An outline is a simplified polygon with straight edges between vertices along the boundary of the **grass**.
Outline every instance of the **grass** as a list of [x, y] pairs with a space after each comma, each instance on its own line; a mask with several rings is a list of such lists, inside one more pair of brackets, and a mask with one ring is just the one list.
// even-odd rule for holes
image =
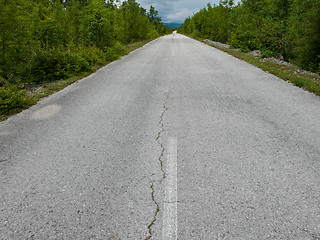
[[293, 84], [298, 87], [302, 88], [315, 94], [320, 96], [320, 76], [314, 73], [308, 72], [301, 69], [291, 64], [287, 65], [282, 64], [275, 61], [275, 59], [269, 58], [264, 58], [252, 55], [253, 54], [243, 52], [237, 49], [231, 49], [215, 46], [206, 42], [204, 42], [208, 45], [214, 47], [231, 55], [239, 59], [241, 59], [251, 64], [284, 80]]
[[[51, 82], [46, 82], [38, 84], [25, 84], [24, 89], [17, 90], [17, 93], [24, 93], [23, 99], [23, 103], [17, 105], [9, 111], [2, 112], [0, 107], [0, 122], [7, 119], [11, 116], [20, 112], [23, 110], [28, 108], [35, 104], [42, 99], [51, 95], [56, 92], [60, 91], [66, 87], [91, 74], [107, 64], [111, 62], [105, 62], [107, 63], [97, 66], [92, 66], [92, 71], [82, 73], [76, 76], [73, 76], [67, 79], [63, 80], [59, 80]], [[126, 51], [124, 55], [128, 54], [133, 51], [143, 46], [154, 39], [145, 40], [129, 44], [125, 46]], [[121, 56], [118, 57], [121, 58]], [[0, 96], [1, 98], [1, 93]]]
[[155, 39], [151, 39], [149, 40], [145, 40], [137, 42], [130, 44], [129, 44], [125, 46], [128, 52], [128, 53], [137, 49], [154, 40]]

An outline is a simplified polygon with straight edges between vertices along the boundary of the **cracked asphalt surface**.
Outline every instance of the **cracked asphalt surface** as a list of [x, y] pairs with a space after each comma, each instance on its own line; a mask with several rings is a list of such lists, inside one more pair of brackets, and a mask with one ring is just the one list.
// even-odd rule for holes
[[177, 139], [177, 196], [178, 239], [288, 239], [311, 240], [320, 239], [320, 98], [281, 80], [225, 53], [179, 34], [172, 34], [156, 40], [116, 62], [108, 65], [92, 75], [45, 99], [33, 107], [0, 124], [0, 239], [104, 239], [108, 240], [131, 239], [163, 239], [163, 209], [165, 189], [167, 146], [169, 137]]

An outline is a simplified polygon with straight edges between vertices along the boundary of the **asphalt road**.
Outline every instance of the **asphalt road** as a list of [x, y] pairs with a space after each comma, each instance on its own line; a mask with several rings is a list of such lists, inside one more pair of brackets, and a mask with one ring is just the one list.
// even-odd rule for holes
[[320, 238], [320, 98], [216, 49], [178, 34], [171, 34], [153, 42], [44, 100], [33, 107], [0, 124], [0, 239], [102, 239], [106, 240], [143, 239], [256, 239], [284, 239], [315, 240]]

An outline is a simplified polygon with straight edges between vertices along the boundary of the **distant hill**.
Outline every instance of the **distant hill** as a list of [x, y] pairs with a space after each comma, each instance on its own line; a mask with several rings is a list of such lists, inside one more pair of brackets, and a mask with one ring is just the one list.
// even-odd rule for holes
[[183, 25], [182, 24], [182, 23], [164, 23], [164, 25], [170, 28], [178, 28]]

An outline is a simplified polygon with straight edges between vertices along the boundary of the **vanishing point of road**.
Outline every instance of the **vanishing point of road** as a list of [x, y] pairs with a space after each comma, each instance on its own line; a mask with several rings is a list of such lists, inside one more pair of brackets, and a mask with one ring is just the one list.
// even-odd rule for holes
[[320, 239], [320, 98], [232, 56], [199, 42], [178, 34], [172, 34], [158, 39], [105, 67], [88, 77], [43, 100], [33, 107], [0, 123], [0, 240], [33, 239], [102, 239], [106, 240], [147, 239], [180, 240], [195, 239], [250, 239], [313, 240]]

